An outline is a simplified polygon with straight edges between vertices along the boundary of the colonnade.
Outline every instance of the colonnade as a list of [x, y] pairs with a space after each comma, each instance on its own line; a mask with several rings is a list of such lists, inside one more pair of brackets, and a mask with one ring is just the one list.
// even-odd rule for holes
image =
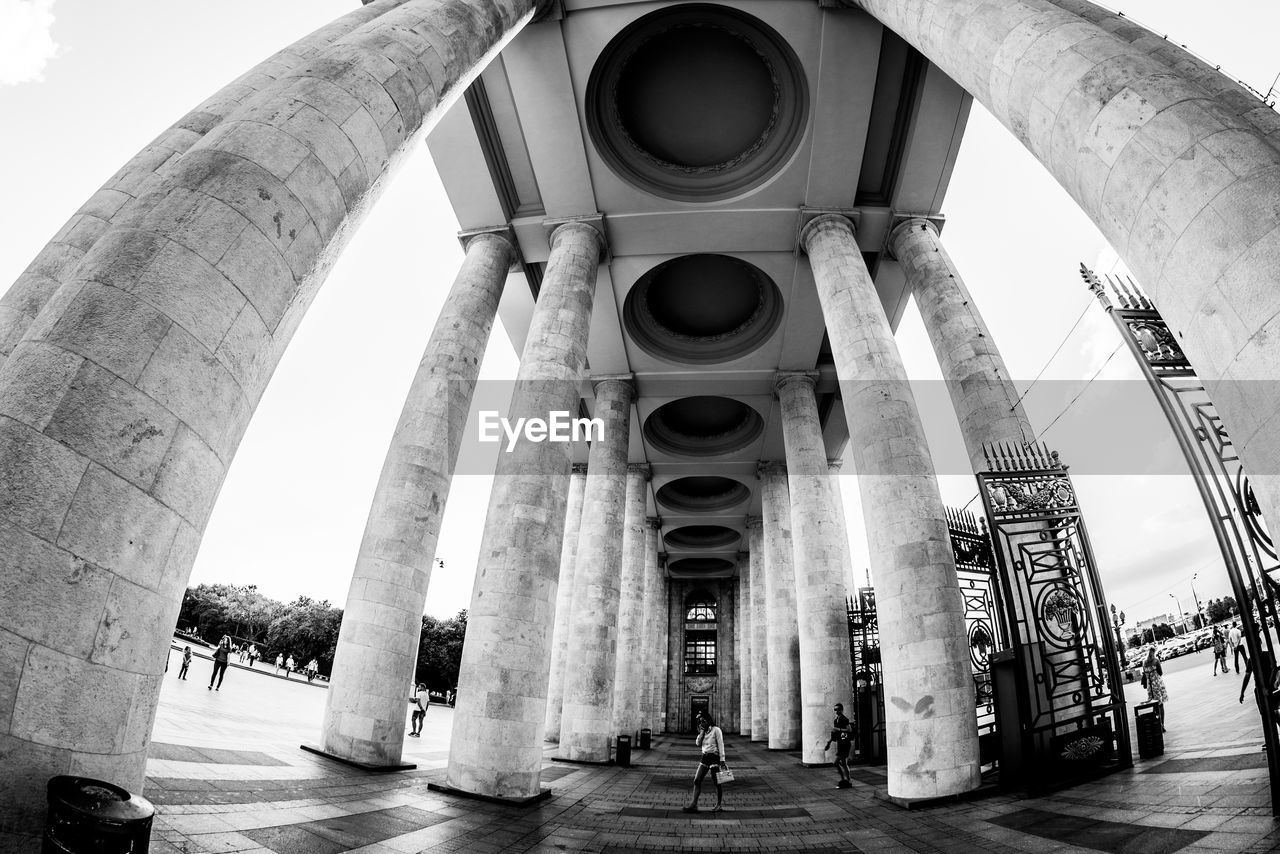
[[[536, 10], [534, 0], [377, 0], [278, 56], [192, 114], [131, 162], [69, 223], [0, 307], [2, 349], [13, 347], [0, 375], [0, 673], [0, 748], [5, 756], [0, 811], [21, 825], [39, 824], [45, 778], [57, 773], [89, 774], [140, 790], [164, 655], [206, 519], [259, 396], [328, 269], [394, 162]], [[1280, 258], [1280, 159], [1275, 116], [1154, 35], [1083, 0], [842, 0], [880, 19], [992, 111], [1072, 194], [1160, 303], [1180, 342], [1210, 379], [1215, 400], [1250, 471], [1276, 471], [1280, 439], [1264, 428], [1280, 408], [1265, 379], [1280, 361], [1275, 274]], [[962, 791], [977, 783], [977, 748], [960, 598], [932, 464], [894, 341], [847, 218], [824, 214], [805, 224], [800, 241], [811, 265], [841, 387], [877, 588], [886, 685], [890, 794], [918, 799]], [[447, 783], [473, 794], [515, 800], [537, 797], [553, 664], [553, 628], [565, 565], [574, 565], [569, 608], [597, 599], [605, 610], [598, 626], [573, 626], [562, 656], [561, 751], [592, 762], [613, 719], [617, 676], [615, 591], [624, 555], [608, 557], [614, 574], [601, 578], [602, 529], [622, 542], [628, 509], [625, 449], [592, 447], [574, 555], [563, 537], [572, 483], [567, 445], [522, 442], [499, 459], [470, 610]], [[835, 620], [818, 602], [845, 570], [823, 545], [837, 513], [810, 440], [807, 380], [789, 376], [778, 385], [788, 411], [787, 464], [762, 467], [763, 519], [748, 521], [749, 638], [751, 739], [805, 743], [821, 703], [846, 690], [829, 644]], [[948, 377], [971, 457], [984, 440], [1031, 438], [993, 347], [960, 282], [927, 220], [899, 225], [891, 247], [907, 272]], [[388, 474], [423, 451], [408, 433], [397, 435], [362, 548], [339, 659], [348, 673], [375, 656], [402, 668], [408, 647], [389, 625], [408, 626], [425, 585], [437, 521], [405, 519], [421, 497], [398, 493]], [[598, 218], [553, 223], [549, 264], [533, 314], [510, 412], [512, 418], [576, 409], [603, 234]], [[369, 705], [338, 693], [330, 698], [323, 737], [330, 750], [395, 758], [383, 686], [369, 683]], [[471, 242], [460, 279], [491, 286], [513, 255], [498, 232]], [[607, 414], [629, 408], [632, 391], [626, 378], [596, 378], [597, 406]], [[447, 442], [412, 489], [443, 497], [451, 467]], [[655, 530], [644, 529], [644, 599], [662, 596]], [[1254, 487], [1272, 529], [1280, 528], [1277, 478], [1256, 477]], [[401, 419], [404, 429], [454, 429], [448, 407]], [[798, 626], [776, 610], [787, 589], [797, 597]], [[658, 646], [648, 603], [639, 622], [647, 650]], [[470, 346], [489, 332], [485, 320], [462, 332]], [[299, 102], [313, 108], [305, 123], [283, 106]], [[649, 673], [650, 720], [662, 695]], [[431, 347], [419, 379], [435, 382]], [[465, 345], [441, 333], [438, 353]]]

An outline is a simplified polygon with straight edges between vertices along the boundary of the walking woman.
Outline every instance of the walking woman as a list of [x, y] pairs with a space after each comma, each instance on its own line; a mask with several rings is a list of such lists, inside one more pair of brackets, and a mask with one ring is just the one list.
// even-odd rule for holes
[[1164, 683], [1161, 665], [1157, 658], [1155, 646], [1149, 648], [1148, 654], [1143, 666], [1142, 686], [1147, 689], [1149, 701], [1159, 703], [1158, 714], [1163, 733], [1165, 731], [1164, 722], [1164, 705], [1168, 702], [1169, 696]]
[[1219, 665], [1224, 675], [1228, 672], [1227, 668], [1226, 653], [1226, 640], [1218, 626], [1213, 626], [1213, 633], [1212, 648], [1214, 656], [1214, 667], [1213, 676], [1218, 675]]
[[[208, 688], [212, 690], [219, 690], [228, 665], [230, 650], [230, 642], [228, 637], [224, 636], [213, 654], [213, 670]], [[217, 688], [213, 687], [216, 679]]]
[[699, 733], [695, 742], [702, 748], [701, 758], [695, 775], [691, 803], [681, 809], [685, 812], [698, 812], [698, 802], [700, 798], [703, 780], [710, 769], [716, 788], [717, 799], [713, 812], [722, 810], [723, 789], [718, 776], [720, 770], [727, 768], [725, 757], [725, 750], [722, 731], [715, 725], [707, 713], [700, 713], [698, 719]]

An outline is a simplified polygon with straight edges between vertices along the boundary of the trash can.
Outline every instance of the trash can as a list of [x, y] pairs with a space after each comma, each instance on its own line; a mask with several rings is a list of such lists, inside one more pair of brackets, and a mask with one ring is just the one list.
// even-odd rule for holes
[[1139, 755], [1143, 760], [1160, 756], [1164, 754], [1163, 733], [1159, 713], [1161, 704], [1157, 702], [1149, 702], [1135, 705], [1134, 712]]
[[79, 854], [83, 852], [95, 854], [144, 854], [148, 851], [154, 808], [148, 800], [107, 782], [86, 778], [61, 775], [51, 778], [47, 786], [48, 814], [44, 830], [42, 854]]
[[615, 759], [615, 764], [620, 767], [630, 767], [631, 745], [631, 737], [627, 735], [618, 735], [617, 740]]
[[647, 750], [651, 749], [651, 729], [647, 728], [642, 728], [639, 737], [639, 750]]

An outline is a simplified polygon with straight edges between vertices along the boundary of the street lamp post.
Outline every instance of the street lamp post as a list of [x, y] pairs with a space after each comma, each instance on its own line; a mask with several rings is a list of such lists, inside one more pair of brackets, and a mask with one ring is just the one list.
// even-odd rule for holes
[[1194, 581], [1198, 577], [1198, 573], [1193, 573], [1190, 584], [1196, 609], [1196, 613], [1199, 625], [1196, 628], [1205, 628], [1206, 622], [1194, 585]]
[[[1175, 594], [1169, 593], [1170, 597], [1174, 598], [1177, 611], [1174, 613], [1185, 620], [1185, 616], [1181, 608], [1180, 603]], [[1186, 634], [1185, 623], [1184, 621], [1183, 634]], [[1175, 627], [1175, 633], [1176, 631], [1176, 625]]]

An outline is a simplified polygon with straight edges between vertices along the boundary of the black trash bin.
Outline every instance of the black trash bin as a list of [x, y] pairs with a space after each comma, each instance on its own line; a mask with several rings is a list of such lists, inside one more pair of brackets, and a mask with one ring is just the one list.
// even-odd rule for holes
[[48, 814], [44, 830], [42, 854], [144, 854], [148, 851], [154, 808], [148, 800], [107, 782], [86, 778], [62, 775], [51, 778], [47, 786]]
[[1137, 736], [1139, 757], [1143, 759], [1153, 758], [1163, 755], [1164, 750], [1162, 726], [1159, 713], [1161, 704], [1157, 702], [1149, 702], [1135, 705], [1134, 713]]
[[642, 728], [639, 737], [639, 750], [647, 750], [651, 749], [651, 730], [648, 728]]
[[631, 747], [631, 737], [627, 735], [618, 735], [617, 740], [615, 759], [615, 764], [620, 767], [630, 767]]

